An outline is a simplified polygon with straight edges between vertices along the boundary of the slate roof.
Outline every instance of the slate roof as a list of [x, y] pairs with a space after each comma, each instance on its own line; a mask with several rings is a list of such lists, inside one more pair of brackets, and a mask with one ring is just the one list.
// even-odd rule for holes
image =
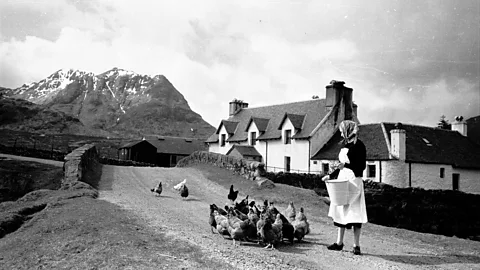
[[189, 155], [196, 151], [204, 151], [207, 149], [205, 145], [203, 140], [179, 137], [161, 137], [161, 139], [155, 139], [147, 140], [157, 148], [157, 153], [171, 154], [184, 155]]
[[[468, 138], [455, 131], [416, 125], [402, 124], [403, 128], [406, 132], [406, 162], [419, 163], [446, 164], [462, 168], [473, 168], [480, 169], [480, 145], [477, 145]], [[388, 152], [387, 143], [390, 144], [390, 131], [395, 128], [395, 123], [376, 123], [376, 124], [359, 125], [359, 137], [365, 145], [367, 150], [367, 160], [388, 160], [389, 153]], [[342, 145], [338, 143], [342, 140], [338, 131], [321, 150], [311, 158], [315, 160], [324, 159], [338, 159], [338, 154]], [[382, 129], [382, 124], [385, 128], [387, 140]]]
[[[130, 148], [138, 144], [143, 142], [145, 140], [136, 140], [138, 141], [134, 141], [127, 143], [119, 148], [119, 149]], [[151, 144], [150, 142], [149, 144]]]
[[[310, 137], [310, 134], [319, 123], [320, 123], [327, 113], [325, 106], [325, 99], [314, 99], [312, 100], [305, 101], [283, 104], [252, 108], [244, 108], [234, 115], [230, 117], [227, 121], [238, 122], [238, 126], [235, 132], [227, 141], [232, 142], [239, 142], [248, 140], [248, 136], [246, 129], [252, 117], [256, 118], [269, 119], [269, 121], [264, 133], [256, 139], [261, 140], [281, 139], [281, 132], [278, 128], [286, 113], [297, 115], [304, 115], [304, 119], [302, 129], [294, 135], [294, 138], [299, 139], [306, 139]], [[218, 141], [218, 136], [219, 128], [217, 132], [209, 137], [206, 142], [214, 142]]]
[[[403, 127], [406, 131], [406, 161], [422, 163], [449, 164], [455, 167], [468, 168], [480, 168], [480, 145], [475, 144], [469, 139], [456, 131], [447, 130], [438, 128], [403, 124]], [[390, 141], [390, 130], [394, 129], [394, 123], [383, 123]], [[430, 147], [423, 139], [426, 139], [431, 145]]]
[[[359, 125], [358, 137], [365, 145], [367, 152], [367, 160], [389, 160], [389, 154], [387, 145], [385, 137], [380, 123], [376, 124], [371, 124]], [[338, 160], [338, 154], [343, 145], [342, 144], [342, 138], [338, 130], [334, 135], [321, 150], [316, 153], [312, 158], [314, 160], [326, 159], [327, 160]]]
[[228, 155], [235, 149], [243, 156], [257, 157], [261, 157], [261, 155], [253, 146], [241, 145], [233, 145], [230, 150], [225, 154]]

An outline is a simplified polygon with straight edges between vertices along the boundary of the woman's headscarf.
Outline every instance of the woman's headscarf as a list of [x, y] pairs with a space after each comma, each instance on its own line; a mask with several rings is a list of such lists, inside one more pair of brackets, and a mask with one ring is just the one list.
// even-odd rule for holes
[[349, 120], [345, 120], [341, 122], [339, 126], [339, 130], [343, 133], [344, 137], [344, 139], [343, 141], [345, 144], [352, 140], [356, 140], [356, 136], [358, 131], [358, 125], [353, 121]]

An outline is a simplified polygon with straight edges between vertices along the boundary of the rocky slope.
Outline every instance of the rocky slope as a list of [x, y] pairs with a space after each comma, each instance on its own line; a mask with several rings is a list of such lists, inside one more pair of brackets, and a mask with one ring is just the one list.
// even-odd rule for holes
[[80, 120], [88, 129], [99, 129], [124, 137], [130, 136], [163, 135], [207, 138], [215, 129], [198, 114], [192, 111], [182, 94], [162, 75], [151, 76], [138, 74], [134, 72], [113, 68], [112, 70], [96, 75], [90, 72], [74, 70], [59, 70], [43, 80], [24, 85], [15, 89], [1, 89], [4, 97], [23, 99], [50, 109], [65, 113]]

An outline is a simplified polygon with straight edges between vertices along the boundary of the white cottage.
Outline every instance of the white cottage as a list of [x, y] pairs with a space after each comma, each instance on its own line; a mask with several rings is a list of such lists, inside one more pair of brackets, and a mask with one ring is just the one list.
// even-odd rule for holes
[[320, 172], [320, 168], [316, 160], [310, 158], [321, 149], [337, 131], [339, 123], [345, 119], [357, 121], [357, 106], [352, 102], [353, 89], [344, 86], [345, 82], [333, 81], [326, 87], [326, 98], [262, 107], [249, 108], [247, 103], [236, 99], [229, 103], [229, 119], [221, 120], [215, 133], [208, 138], [207, 142], [210, 152], [223, 154], [240, 153], [242, 151], [235, 151], [231, 148], [237, 145], [253, 147], [260, 156], [268, 171], [280, 171], [310, 173]]
[[[365, 144], [367, 151], [367, 167], [363, 174], [365, 178], [399, 187], [418, 187], [430, 189], [458, 190], [471, 193], [480, 193], [480, 146], [466, 136], [466, 124], [463, 120], [454, 122], [450, 130], [414, 125], [387, 123], [368, 124], [359, 126], [359, 137]], [[333, 165], [337, 163], [338, 153], [341, 147], [341, 139], [338, 131], [322, 149], [311, 158], [321, 164], [322, 171], [329, 171]]]

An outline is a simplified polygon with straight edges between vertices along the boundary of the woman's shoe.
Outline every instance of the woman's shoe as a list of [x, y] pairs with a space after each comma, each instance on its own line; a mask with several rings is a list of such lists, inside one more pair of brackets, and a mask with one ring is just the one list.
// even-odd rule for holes
[[341, 245], [337, 245], [339, 244], [335, 243], [326, 247], [328, 248], [326, 249], [330, 250], [341, 251], [343, 249], [344, 245], [343, 244]]
[[359, 246], [355, 246], [353, 249], [353, 251], [352, 251], [354, 255], [361, 255], [360, 247]]

